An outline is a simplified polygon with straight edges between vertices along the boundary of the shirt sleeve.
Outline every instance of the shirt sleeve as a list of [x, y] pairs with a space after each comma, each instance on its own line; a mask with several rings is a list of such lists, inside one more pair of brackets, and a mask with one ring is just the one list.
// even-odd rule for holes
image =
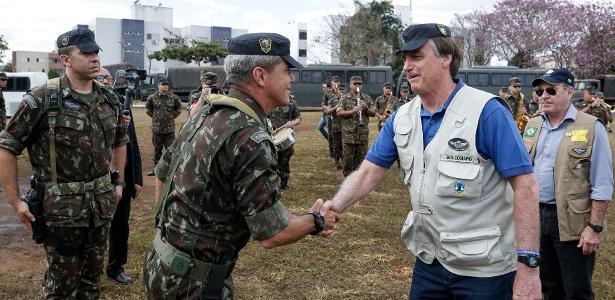
[[147, 112], [150, 112], [150, 114], [153, 110], [153, 95], [150, 95], [147, 99], [146, 104], [146, 108]]
[[181, 112], [181, 101], [179, 97], [180, 96], [175, 95], [174, 99], [175, 105], [175, 111], [177, 112]]
[[590, 164], [590, 172], [591, 198], [593, 200], [600, 200], [611, 201], [613, 190], [613, 171], [611, 151], [608, 139], [608, 134], [604, 125], [599, 122], [595, 122], [595, 137], [593, 142], [591, 159]]
[[492, 160], [500, 176], [505, 179], [516, 176], [533, 172], [533, 170], [529, 155], [522, 141], [520, 133], [509, 111], [495, 98], [488, 101], [480, 115], [477, 133], [477, 149], [479, 153], [483, 158]]
[[17, 156], [29, 145], [30, 138], [33, 133], [41, 130], [39, 123], [45, 113], [42, 100], [30, 94], [25, 94], [15, 113], [8, 123], [6, 127], [0, 134], [0, 147], [7, 149]]
[[365, 159], [383, 168], [390, 168], [393, 163], [398, 159], [398, 154], [394, 139], [393, 121], [397, 112], [393, 112], [387, 120], [367, 154]]

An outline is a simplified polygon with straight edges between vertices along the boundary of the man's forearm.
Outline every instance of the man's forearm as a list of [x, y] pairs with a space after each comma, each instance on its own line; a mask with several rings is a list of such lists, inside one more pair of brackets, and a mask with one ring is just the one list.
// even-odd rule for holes
[[592, 203], [591, 214], [589, 222], [592, 224], [601, 225], [603, 224], [607, 209], [611, 201], [592, 200]]
[[121, 146], [113, 149], [111, 165], [113, 170], [116, 170], [120, 172], [120, 179], [121, 181], [124, 177], [124, 166], [126, 159], [126, 144]]
[[4, 192], [7, 197], [9, 204], [15, 209], [21, 198], [17, 181], [18, 176], [17, 163], [17, 157], [13, 153], [6, 149], [0, 147], [0, 163], [2, 166], [2, 171], [0, 171], [0, 183], [4, 189]]
[[364, 160], [358, 170], [350, 174], [343, 182], [335, 196], [330, 200], [336, 205], [334, 206], [340, 209], [339, 213], [346, 209], [358, 201], [363, 198], [377, 186], [386, 170], [386, 169], [376, 165], [366, 160]]
[[268, 249], [293, 243], [299, 240], [315, 230], [314, 217], [308, 214], [308, 215], [299, 216], [291, 215], [287, 226], [281, 231], [272, 237], [266, 240], [259, 241], [264, 248]]
[[526, 250], [537, 250], [540, 248], [539, 237], [540, 228], [538, 202], [539, 196], [539, 188], [533, 173], [514, 176], [509, 180], [514, 192], [514, 215], [516, 234], [516, 238], [519, 249]]

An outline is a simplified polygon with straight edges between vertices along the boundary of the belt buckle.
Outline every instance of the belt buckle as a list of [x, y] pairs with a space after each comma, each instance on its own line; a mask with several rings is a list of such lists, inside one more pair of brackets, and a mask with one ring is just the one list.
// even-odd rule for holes
[[85, 191], [89, 191], [94, 190], [94, 182], [92, 181], [90, 182], [86, 182], [84, 185]]
[[190, 257], [184, 253], [180, 252], [175, 252], [171, 263], [170, 268], [174, 273], [180, 276], [185, 277], [188, 273], [192, 266], [192, 261]]

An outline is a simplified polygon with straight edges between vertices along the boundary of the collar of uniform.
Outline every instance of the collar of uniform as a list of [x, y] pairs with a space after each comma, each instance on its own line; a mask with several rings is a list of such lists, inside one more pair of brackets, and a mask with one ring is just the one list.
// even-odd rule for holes
[[264, 124], [267, 124], [265, 120], [266, 120], [267, 116], [266, 115], [260, 106], [249, 96], [234, 87], [231, 87], [227, 96], [230, 97], [237, 99], [243, 102], [251, 108], [259, 117]]
[[[564, 118], [561, 123], [554, 127], [552, 128], [556, 128], [564, 124], [567, 120], [571, 120], [569, 121], [572, 122], [576, 121], [577, 111], [577, 109], [573, 106], [575, 105], [570, 104], [567, 110]], [[542, 112], [541, 115], [543, 118], [543, 120], [548, 121], [548, 115], [544, 112]], [[547, 123], [549, 122], [544, 122]]]
[[[82, 101], [81, 98], [73, 93], [77, 93], [70, 88], [70, 83], [65, 73], [60, 79], [60, 87], [63, 100], [64, 99], [68, 97], [70, 95], [72, 99], [83, 103], [87, 105], [92, 105], [92, 103], [87, 103]], [[95, 82], [92, 79], [92, 92], [96, 93], [100, 95], [102, 92]], [[100, 102], [104, 102], [104, 98], [100, 97], [98, 97], [98, 101]]]
[[421, 111], [420, 113], [421, 117], [430, 117], [438, 113], [444, 112], [446, 110], [457, 93], [465, 84], [464, 83], [461, 79], [454, 79], [453, 81], [457, 84], [449, 96], [446, 102], [440, 107], [432, 114], [421, 106]]

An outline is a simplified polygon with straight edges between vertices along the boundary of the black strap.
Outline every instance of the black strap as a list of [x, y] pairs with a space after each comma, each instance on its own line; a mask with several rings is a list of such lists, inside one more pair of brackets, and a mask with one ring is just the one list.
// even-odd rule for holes
[[205, 283], [201, 297], [201, 299], [206, 300], [221, 300], [224, 287], [224, 283], [231, 273], [235, 265], [234, 261], [231, 265], [216, 264], [212, 264]]

